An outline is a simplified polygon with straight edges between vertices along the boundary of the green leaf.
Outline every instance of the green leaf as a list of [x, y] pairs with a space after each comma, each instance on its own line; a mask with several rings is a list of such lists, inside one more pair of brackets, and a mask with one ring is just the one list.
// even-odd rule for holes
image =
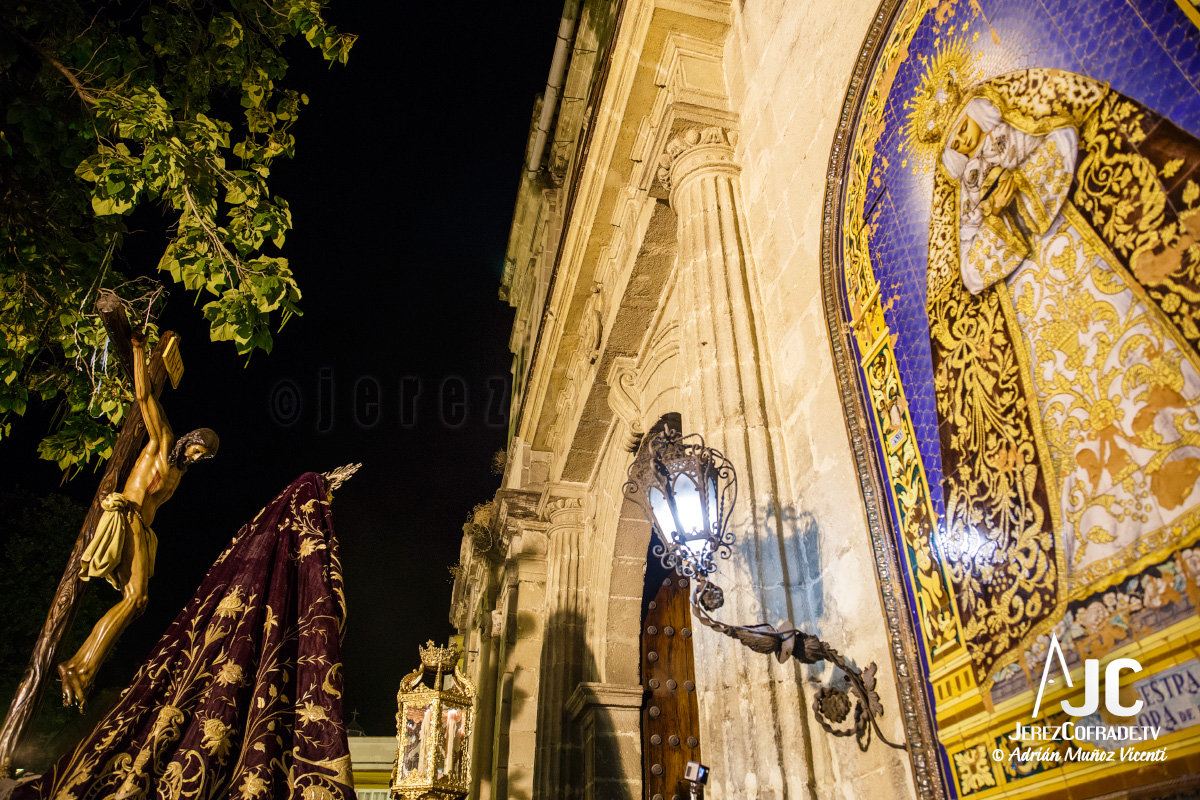
[[[280, 86], [295, 51], [288, 43], [303, 38], [329, 63], [344, 63], [355, 38], [338, 32], [324, 17], [325, 0], [238, 0], [233, 4], [162, 3], [134, 4], [120, 14], [95, 16], [74, 0], [20, 4], [21, 31], [35, 46], [10, 49], [0, 40], [0, 96], [4, 97], [0, 158], [5, 159], [5, 190], [13, 200], [0, 222], [0, 233], [14, 257], [0, 263], [0, 436], [10, 436], [11, 420], [25, 413], [31, 397], [57, 404], [56, 425], [39, 446], [40, 454], [72, 474], [107, 457], [132, 396], [107, 348], [104, 328], [88, 311], [100, 291], [116, 291], [151, 325], [163, 302], [155, 284], [121, 274], [128, 216], [152, 202], [168, 216], [168, 236], [156, 275], [195, 294], [214, 341], [229, 341], [240, 356], [274, 347], [271, 331], [298, 313], [301, 292], [286, 260], [261, 253], [268, 242], [282, 248], [293, 225], [289, 208], [269, 186], [271, 161], [295, 154], [294, 124], [309, 96]], [[46, 52], [82, 79], [96, 103], [81, 103], [75, 89], [36, 57]], [[231, 115], [223, 99], [231, 91], [243, 107]]]
[[98, 216], [104, 216], [120, 214], [123, 215], [132, 210], [133, 206], [132, 202], [110, 197], [102, 198], [98, 196], [93, 196], [91, 203], [94, 213]]

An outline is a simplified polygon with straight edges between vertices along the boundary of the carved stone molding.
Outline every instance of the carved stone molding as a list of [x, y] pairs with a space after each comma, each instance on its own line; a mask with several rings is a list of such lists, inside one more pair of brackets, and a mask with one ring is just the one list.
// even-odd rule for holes
[[679, 185], [690, 175], [702, 169], [720, 168], [735, 174], [741, 170], [733, 157], [738, 135], [736, 130], [714, 126], [704, 128], [689, 127], [671, 139], [666, 145], [658, 161], [657, 179], [668, 192]]
[[490, 612], [490, 635], [494, 638], [498, 638], [502, 636], [504, 627], [505, 613], [503, 609], [495, 609]]
[[[574, 421], [573, 413], [581, 392], [586, 381], [585, 373], [591, 368], [591, 353], [580, 348], [572, 352], [567, 362], [567, 367], [554, 405], [555, 413], [548, 435], [549, 449], [553, 452], [559, 452], [564, 437], [568, 435]], [[581, 342], [589, 337], [588, 328], [595, 316], [592, 309], [585, 308], [579, 333]], [[591, 298], [598, 297], [594, 293]]]
[[666, 35], [661, 56], [655, 71], [655, 84], [668, 91], [668, 102], [684, 103], [706, 108], [728, 110], [730, 105], [725, 86], [723, 60], [723, 41], [710, 39], [672, 30]]
[[642, 393], [639, 383], [639, 372], [636, 366], [636, 359], [629, 357], [619, 357], [614, 360], [609, 372], [607, 381], [609, 388], [607, 400], [609, 406], [617, 417], [627, 424], [633, 434], [643, 433], [643, 408]]
[[587, 711], [596, 707], [605, 709], [620, 708], [640, 709], [646, 692], [642, 686], [593, 682], [581, 682], [574, 690], [564, 706], [573, 719], [577, 719]]

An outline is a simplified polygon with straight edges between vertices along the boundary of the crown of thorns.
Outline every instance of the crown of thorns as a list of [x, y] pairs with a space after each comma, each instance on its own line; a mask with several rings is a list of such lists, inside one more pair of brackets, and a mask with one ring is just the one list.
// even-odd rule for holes
[[211, 459], [217, 454], [219, 447], [219, 436], [210, 428], [199, 428], [179, 437], [176, 441], [171, 453], [170, 462], [176, 466], [182, 466], [187, 448], [192, 445], [197, 444], [202, 445], [208, 451], [196, 461], [201, 461]]

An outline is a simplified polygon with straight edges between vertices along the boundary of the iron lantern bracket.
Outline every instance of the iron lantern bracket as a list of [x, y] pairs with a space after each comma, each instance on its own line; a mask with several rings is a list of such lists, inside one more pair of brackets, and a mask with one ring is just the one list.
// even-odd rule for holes
[[[736, 497], [736, 469], [720, 451], [707, 446], [699, 434], [684, 435], [667, 424], [643, 446], [643, 450], [630, 467], [622, 494], [641, 508], [659, 540], [651, 549], [665, 568], [694, 581], [690, 602], [696, 615], [705, 627], [734, 639], [755, 652], [774, 655], [781, 664], [791, 658], [807, 665], [828, 660], [845, 674], [849, 691], [828, 684], [818, 690], [812, 712], [823, 729], [836, 737], [854, 736], [861, 751], [867, 751], [873, 735], [895, 749], [907, 749], [906, 745], [890, 742], [883, 734], [877, 720], [884, 712], [876, 687], [877, 665], [872, 661], [863, 670], [851, 664], [827, 642], [798, 629], [788, 620], [776, 627], [765, 623], [745, 626], [723, 623], [711, 615], [724, 604], [724, 592], [708, 578], [716, 569], [716, 557], [729, 558], [736, 536], [727, 529]], [[705, 520], [699, 531], [691, 532], [684, 538], [704, 540], [698, 551], [681, 542], [675, 492], [680, 480], [694, 487], [693, 496], [702, 509], [691, 517]], [[673, 537], [663, 530], [655, 513], [656, 492], [661, 514], [665, 505], [669, 507]], [[844, 726], [853, 711], [853, 724]]]

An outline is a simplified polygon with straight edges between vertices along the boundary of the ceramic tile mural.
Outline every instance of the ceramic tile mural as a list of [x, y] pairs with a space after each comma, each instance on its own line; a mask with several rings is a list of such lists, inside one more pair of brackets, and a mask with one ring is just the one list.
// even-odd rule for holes
[[[1200, 402], [1200, 13], [1190, 0], [899, 0], [867, 78], [845, 164], [837, 240], [843, 326], [851, 331], [900, 553], [951, 794], [964, 797], [1089, 796], [1085, 787], [1141, 785], [1198, 770], [1200, 710]], [[1143, 725], [1158, 719], [1170, 757], [1158, 765], [997, 761], [990, 756], [1017, 723], [1028, 724], [1052, 637], [1056, 637], [1072, 675], [1087, 659], [1136, 658], [1144, 669], [1121, 684], [1122, 695], [1144, 699]], [[1061, 693], [1050, 692], [1042, 716], [1058, 712]]]

